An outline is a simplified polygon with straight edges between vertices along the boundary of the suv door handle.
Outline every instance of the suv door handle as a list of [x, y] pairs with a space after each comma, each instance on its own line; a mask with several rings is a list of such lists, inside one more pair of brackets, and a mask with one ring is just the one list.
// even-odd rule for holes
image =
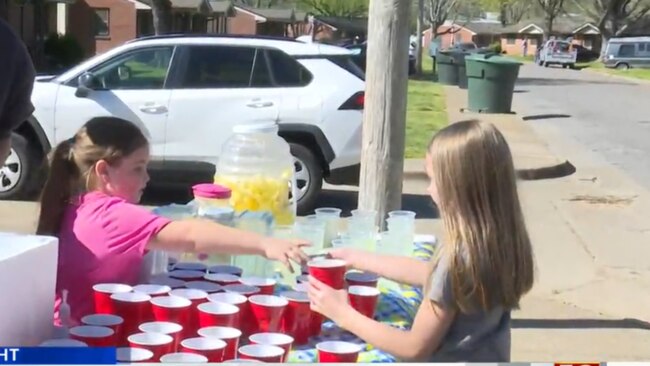
[[269, 101], [254, 101], [247, 104], [246, 105], [251, 108], [264, 108], [271, 107], [275, 104], [273, 102]]
[[147, 104], [147, 105], [140, 106], [140, 110], [145, 113], [150, 114], [160, 114], [167, 113], [168, 109], [164, 106], [160, 105], [151, 105]]

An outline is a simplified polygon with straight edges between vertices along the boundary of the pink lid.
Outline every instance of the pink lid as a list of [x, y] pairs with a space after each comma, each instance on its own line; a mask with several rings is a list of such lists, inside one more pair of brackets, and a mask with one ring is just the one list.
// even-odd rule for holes
[[195, 197], [212, 198], [217, 198], [222, 199], [231, 197], [231, 190], [224, 186], [208, 183], [201, 184], [193, 185], [193, 193]]

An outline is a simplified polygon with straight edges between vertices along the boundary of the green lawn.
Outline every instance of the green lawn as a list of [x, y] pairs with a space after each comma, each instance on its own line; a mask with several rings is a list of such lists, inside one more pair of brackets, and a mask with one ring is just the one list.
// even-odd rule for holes
[[650, 69], [634, 69], [622, 70], [606, 68], [599, 60], [594, 62], [581, 65], [583, 68], [587, 68], [591, 70], [613, 75], [632, 78], [644, 80], [650, 80]]
[[448, 124], [448, 119], [446, 111], [446, 105], [443, 87], [440, 84], [432, 82], [432, 62], [430, 57], [426, 56], [423, 59], [423, 65], [424, 75], [417, 80], [413, 79], [409, 80], [406, 129], [406, 139], [405, 158], [423, 158], [428, 144], [434, 133]]

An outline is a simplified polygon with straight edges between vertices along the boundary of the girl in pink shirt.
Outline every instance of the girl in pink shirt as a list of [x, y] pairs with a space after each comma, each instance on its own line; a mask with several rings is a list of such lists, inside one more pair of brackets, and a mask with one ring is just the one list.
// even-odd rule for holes
[[54, 322], [58, 322], [58, 311], [63, 290], [67, 290], [73, 324], [94, 311], [92, 286], [99, 283], [114, 283], [137, 284], [145, 252], [152, 249], [181, 252], [243, 254], [260, 255], [272, 260], [280, 261], [289, 266], [289, 261], [303, 263], [307, 258], [301, 248], [307, 244], [303, 241], [274, 239], [220, 225], [211, 221], [196, 219], [173, 221], [155, 215], [148, 210], [137, 205], [148, 181], [147, 165], [149, 161], [149, 148], [147, 140], [138, 127], [127, 121], [111, 117], [103, 117], [90, 120], [70, 139], [59, 144], [52, 153], [49, 176], [43, 189], [37, 233], [59, 237], [59, 251]]

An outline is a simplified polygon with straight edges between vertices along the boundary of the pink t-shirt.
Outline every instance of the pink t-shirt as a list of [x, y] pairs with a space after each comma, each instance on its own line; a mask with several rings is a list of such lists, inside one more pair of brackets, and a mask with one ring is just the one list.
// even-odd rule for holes
[[58, 309], [61, 302], [62, 289], [68, 290], [68, 302], [70, 306], [72, 322], [77, 324], [83, 316], [94, 313], [93, 286], [99, 283], [121, 283], [133, 285], [137, 284], [147, 244], [170, 220], [155, 215], [145, 208], [129, 203], [123, 199], [95, 191], [80, 196], [75, 203], [70, 205], [65, 212], [59, 236], [60, 240], [57, 277], [55, 309], [55, 323], [59, 323]]

